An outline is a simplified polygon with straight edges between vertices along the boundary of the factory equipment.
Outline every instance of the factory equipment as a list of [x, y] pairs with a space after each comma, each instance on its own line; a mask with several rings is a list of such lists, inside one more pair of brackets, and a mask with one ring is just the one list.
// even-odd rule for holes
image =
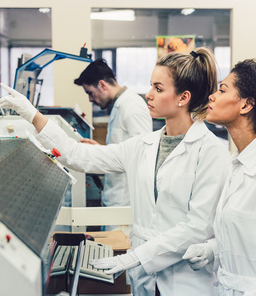
[[[32, 57], [22, 64], [20, 62], [15, 74], [14, 89], [25, 95], [36, 108], [42, 113], [53, 120], [65, 130], [68, 134], [71, 137], [78, 141], [82, 138], [91, 138], [93, 127], [89, 121], [72, 108], [64, 107], [50, 107], [40, 106], [40, 96], [43, 85], [43, 79], [39, 79], [40, 75], [46, 67], [54, 62], [69, 59], [75, 60], [79, 62], [92, 63], [91, 55], [87, 53], [87, 49], [83, 48], [80, 56], [57, 51], [50, 49], [45, 49], [37, 55]], [[15, 111], [11, 111], [10, 116], [0, 116], [0, 136], [10, 136], [27, 137], [26, 132], [27, 130], [33, 133], [34, 128], [28, 124], [19, 116], [13, 116], [16, 115]], [[78, 172], [71, 171], [72, 175], [78, 180], [75, 186], [70, 186], [67, 191], [64, 206], [82, 207], [86, 205], [86, 174]], [[78, 231], [85, 230], [84, 227], [74, 227], [71, 231]], [[4, 110], [0, 110], [0, 115], [6, 115], [2, 114]], [[100, 199], [100, 193], [96, 196]], [[65, 230], [71, 230], [67, 226]], [[64, 227], [60, 227], [58, 226], [62, 231]]]
[[35, 98], [36, 84], [42, 85], [43, 81], [37, 81], [40, 74], [43, 69], [53, 62], [58, 60], [67, 59], [71, 59], [91, 63], [92, 61], [89, 55], [85, 56], [79, 56], [58, 51], [46, 48], [41, 52], [37, 55], [27, 61], [23, 64], [19, 66], [16, 70], [14, 85], [14, 89], [23, 94], [28, 98], [33, 105], [38, 105], [37, 100], [38, 102], [38, 97]]
[[87, 138], [91, 138], [93, 126], [82, 116], [84, 114], [78, 114], [75, 110], [71, 108], [53, 107], [44, 107], [40, 106], [40, 99], [41, 91], [43, 83], [43, 79], [39, 79], [41, 73], [46, 67], [54, 62], [66, 59], [70, 59], [83, 62], [90, 63], [92, 62], [91, 55], [87, 53], [87, 49], [83, 48], [83, 55], [79, 56], [58, 51], [46, 48], [41, 52], [37, 55], [26, 61], [25, 63], [20, 65], [16, 70], [14, 84], [14, 89], [26, 96], [30, 102], [44, 114], [48, 114], [61, 115], [82, 137]]
[[[20, 116], [14, 115], [8, 115], [0, 117], [0, 137], [11, 137], [28, 138], [28, 134], [35, 134], [36, 132], [34, 126], [29, 123], [24, 119]], [[66, 192], [66, 196], [64, 201], [63, 206], [82, 207], [86, 206], [87, 193], [86, 186], [86, 174], [69, 169], [69, 170], [73, 177], [77, 180], [75, 184], [71, 184]], [[58, 115], [45, 115], [50, 119], [62, 128], [68, 135], [77, 141], [80, 141], [81, 135], [71, 127], [68, 123], [62, 116]], [[68, 226], [56, 226], [56, 230], [63, 231], [85, 231], [85, 227], [81, 226], [72, 227], [72, 229]]]
[[28, 139], [14, 138], [0, 138], [0, 252], [0, 295], [12, 296], [16, 295], [37, 296], [44, 295], [48, 283], [51, 270], [52, 258], [55, 247], [55, 241], [51, 239], [56, 219], [67, 189], [72, 179], [65, 169], [58, 165]]

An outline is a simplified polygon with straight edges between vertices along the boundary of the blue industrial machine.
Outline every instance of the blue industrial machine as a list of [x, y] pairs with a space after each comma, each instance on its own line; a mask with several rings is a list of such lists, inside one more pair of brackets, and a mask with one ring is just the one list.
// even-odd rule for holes
[[[73, 129], [76, 132], [83, 138], [92, 138], [92, 133], [93, 127], [82, 115], [77, 113], [73, 108], [65, 107], [52, 107], [40, 106], [40, 94], [43, 83], [43, 79], [39, 79], [42, 72], [46, 67], [54, 62], [66, 59], [70, 59], [82, 62], [90, 63], [92, 62], [91, 55], [87, 53], [87, 49], [83, 47], [80, 52], [80, 56], [57, 51], [50, 49], [45, 49], [40, 53], [19, 66], [16, 70], [14, 85], [14, 89], [26, 96], [31, 103], [44, 115], [60, 115]], [[86, 197], [87, 205], [92, 204], [91, 200], [93, 201], [93, 205], [97, 204], [99, 207], [101, 200], [101, 190], [102, 184], [100, 187], [93, 181], [96, 179], [100, 182], [98, 176], [86, 175], [85, 187], [86, 189]], [[70, 196], [70, 190], [67, 191], [67, 196]], [[96, 188], [96, 190], [92, 190], [92, 188]], [[67, 204], [67, 198], [65, 204]]]
[[[40, 53], [19, 66], [16, 70], [15, 78], [14, 83], [14, 89], [26, 96], [30, 102], [44, 114], [50, 114], [61, 115], [82, 137], [87, 138], [91, 138], [91, 131], [93, 127], [91, 125], [86, 119], [82, 117], [82, 114], [78, 114], [72, 108], [54, 107], [45, 107], [39, 106], [41, 90], [43, 83], [43, 79], [39, 79], [40, 74], [47, 66], [56, 61], [66, 59], [70, 59], [90, 63], [92, 62], [91, 55], [87, 54], [87, 50], [83, 48], [82, 56], [75, 55], [57, 51], [50, 49], [46, 48]], [[35, 92], [37, 88], [39, 91]]]

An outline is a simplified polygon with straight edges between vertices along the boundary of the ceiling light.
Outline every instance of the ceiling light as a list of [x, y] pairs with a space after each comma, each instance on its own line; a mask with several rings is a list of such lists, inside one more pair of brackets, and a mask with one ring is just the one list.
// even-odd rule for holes
[[91, 19], [104, 20], [123, 21], [134, 21], [135, 19], [135, 11], [133, 10], [111, 10], [111, 11], [93, 12], [91, 14]]
[[192, 14], [195, 10], [196, 9], [190, 8], [186, 8], [188, 9], [183, 9], [181, 10], [181, 14], [186, 15]]
[[39, 8], [39, 11], [42, 13], [49, 13], [50, 12], [50, 8]]

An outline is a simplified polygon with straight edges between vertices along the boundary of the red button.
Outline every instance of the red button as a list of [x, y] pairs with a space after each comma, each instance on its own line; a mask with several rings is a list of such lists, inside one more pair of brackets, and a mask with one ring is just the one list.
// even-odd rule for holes
[[11, 236], [7, 234], [6, 237], [8, 243], [11, 239]]
[[52, 154], [57, 157], [61, 156], [60, 152], [55, 148], [52, 149]]

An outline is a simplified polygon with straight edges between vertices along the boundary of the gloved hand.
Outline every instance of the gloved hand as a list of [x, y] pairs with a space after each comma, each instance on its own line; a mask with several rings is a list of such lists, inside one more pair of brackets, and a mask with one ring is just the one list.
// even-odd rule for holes
[[104, 273], [109, 274], [114, 274], [120, 272], [122, 272], [126, 270], [137, 266], [141, 264], [134, 251], [129, 252], [129, 253], [112, 257], [109, 257], [96, 260], [91, 260], [90, 264], [92, 264], [95, 268], [100, 269], [111, 269], [109, 270]]
[[16, 111], [16, 112], [26, 120], [31, 123], [32, 123], [33, 119], [37, 112], [37, 110], [29, 101], [26, 97], [15, 90], [1, 83], [1, 87], [3, 88], [11, 94], [0, 98], [0, 108], [9, 108]]
[[189, 247], [183, 256], [182, 259], [187, 260], [191, 268], [195, 271], [199, 270], [206, 266], [209, 262], [213, 261], [214, 257], [214, 254], [212, 248], [210, 244], [206, 242], [207, 243], [196, 244], [189, 246]]

